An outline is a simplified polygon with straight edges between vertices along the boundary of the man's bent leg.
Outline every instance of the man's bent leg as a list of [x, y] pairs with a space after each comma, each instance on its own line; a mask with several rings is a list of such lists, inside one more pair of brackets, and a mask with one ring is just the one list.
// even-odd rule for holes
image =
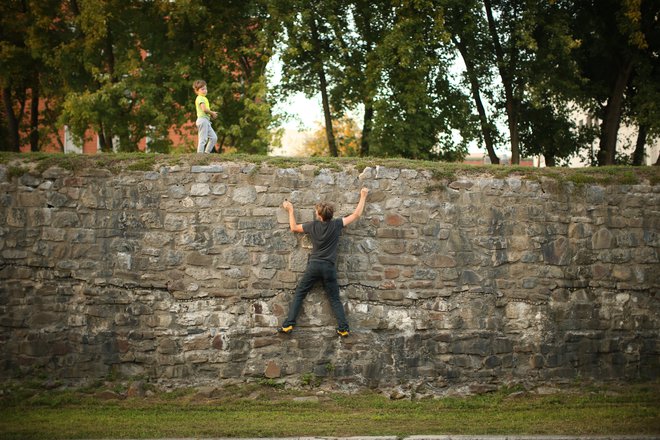
[[345, 313], [343, 304], [341, 302], [339, 295], [339, 288], [337, 280], [337, 275], [335, 267], [332, 263], [324, 263], [323, 272], [323, 279], [324, 289], [329, 299], [331, 307], [336, 318], [337, 322], [337, 330], [344, 332], [349, 330], [348, 322]]
[[314, 263], [309, 263], [296, 289], [293, 301], [290, 307], [287, 318], [281, 327], [288, 327], [296, 324], [296, 319], [302, 306], [303, 300], [312, 288], [317, 279], [317, 273]]

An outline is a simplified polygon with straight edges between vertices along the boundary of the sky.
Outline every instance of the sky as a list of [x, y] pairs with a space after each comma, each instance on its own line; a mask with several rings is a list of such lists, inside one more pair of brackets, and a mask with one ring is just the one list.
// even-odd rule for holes
[[[283, 114], [285, 112], [291, 116], [285, 120], [281, 127], [296, 130], [305, 130], [317, 128], [317, 124], [321, 124], [323, 120], [322, 107], [320, 95], [313, 98], [307, 98], [301, 93], [297, 93], [286, 100], [277, 104], [274, 108], [275, 114]], [[267, 67], [267, 73], [269, 86], [275, 86], [279, 84], [281, 80], [281, 61], [277, 53], [271, 59]]]
[[305, 97], [302, 93], [298, 93], [285, 101], [277, 105], [275, 109], [276, 113], [280, 113], [284, 111], [291, 114], [291, 118], [282, 124], [284, 128], [299, 129], [314, 129], [319, 124], [323, 123], [322, 105], [320, 96], [311, 99]]

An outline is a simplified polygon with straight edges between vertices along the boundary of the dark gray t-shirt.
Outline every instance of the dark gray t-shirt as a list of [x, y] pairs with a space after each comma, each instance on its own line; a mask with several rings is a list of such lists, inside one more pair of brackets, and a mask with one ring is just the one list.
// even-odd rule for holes
[[343, 228], [343, 218], [337, 218], [326, 222], [316, 220], [311, 222], [303, 223], [302, 227], [305, 233], [309, 234], [313, 245], [312, 251], [308, 260], [315, 260], [328, 261], [334, 263], [336, 262], [339, 239]]

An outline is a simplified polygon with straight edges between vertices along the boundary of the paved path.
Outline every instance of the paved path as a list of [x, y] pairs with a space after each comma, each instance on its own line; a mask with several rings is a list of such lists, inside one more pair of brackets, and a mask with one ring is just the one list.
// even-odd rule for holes
[[590, 436], [552, 435], [514, 435], [512, 436], [504, 435], [420, 435], [403, 437], [391, 436], [374, 436], [370, 437], [366, 436], [346, 437], [296, 437], [270, 438], [267, 439], [261, 438], [202, 438], [198, 437], [190, 438], [152, 439], [150, 440], [660, 440], [660, 434], [658, 435], [612, 435]]

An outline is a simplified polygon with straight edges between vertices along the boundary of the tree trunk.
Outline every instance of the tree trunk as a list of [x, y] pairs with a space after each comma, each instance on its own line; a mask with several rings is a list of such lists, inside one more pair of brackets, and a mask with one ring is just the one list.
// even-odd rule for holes
[[114, 136], [110, 130], [107, 130], [104, 135], [108, 152], [114, 152], [115, 148], [114, 141]]
[[648, 127], [645, 123], [639, 126], [639, 130], [636, 142], [636, 147], [634, 151], [633, 155], [632, 166], [639, 166], [644, 165], [645, 151], [645, 146], [647, 137]]
[[597, 154], [599, 166], [614, 165], [615, 161], [617, 137], [621, 116], [624, 94], [633, 66], [632, 60], [628, 59], [620, 69], [605, 108], [603, 120], [601, 127], [600, 146]]
[[369, 149], [370, 137], [372, 130], [374, 110], [373, 106], [373, 102], [371, 98], [364, 101], [365, 109], [363, 121], [363, 126], [360, 149], [360, 156], [365, 157], [369, 155]]
[[488, 121], [488, 119], [480, 95], [480, 89], [478, 80], [472, 59], [468, 57], [467, 48], [464, 43], [452, 36], [452, 40], [458, 49], [466, 65], [466, 69], [470, 83], [472, 95], [478, 111], [482, 135], [483, 137], [491, 164], [499, 164], [500, 161], [494, 150], [494, 146], [492, 138], [492, 128]]
[[494, 44], [498, 68], [505, 92], [506, 105], [505, 106], [510, 134], [511, 152], [511, 164], [517, 165], [520, 161], [518, 125], [518, 106], [514, 97], [513, 88], [513, 82], [511, 76], [506, 70], [503, 50], [501, 46], [492, 10], [492, 6], [490, 0], [483, 0], [486, 11], [489, 30]]
[[[102, 152], [106, 152], [106, 143], [104, 134], [102, 129], [100, 129], [97, 135], [98, 135], [99, 149]], [[83, 148], [84, 150], [84, 145]]]
[[364, 21], [366, 41], [365, 49], [364, 80], [365, 90], [364, 94], [365, 98], [363, 102], [364, 106], [364, 111], [362, 133], [360, 144], [360, 157], [369, 157], [371, 136], [373, 128], [374, 108], [374, 97], [376, 93], [370, 79], [370, 62], [374, 48], [377, 44], [370, 39], [373, 34], [371, 27], [371, 14], [369, 8], [365, 8], [364, 12]]
[[99, 149], [103, 152], [114, 152], [113, 143], [113, 135], [110, 131], [105, 129], [104, 125], [101, 121], [99, 124], [100, 128], [98, 132], [99, 144]]
[[[330, 109], [329, 100], [327, 89], [327, 82], [323, 65], [320, 59], [316, 59], [317, 68], [317, 72], [321, 94], [323, 110], [324, 114], [326, 135], [331, 156], [336, 157], [338, 156], [338, 152], [333, 132], [332, 121], [332, 117]], [[321, 51], [316, 23], [316, 19], [314, 18], [311, 23], [311, 28], [313, 43], [317, 54], [321, 54]]]
[[40, 99], [39, 92], [39, 74], [35, 73], [33, 81], [31, 101], [30, 122], [30, 143], [32, 152], [39, 152], [39, 103]]
[[338, 152], [334, 136], [332, 124], [332, 118], [330, 110], [328, 93], [327, 92], [327, 84], [324, 71], [321, 67], [318, 73], [321, 90], [322, 102], [324, 115], [326, 135], [331, 156], [336, 157], [338, 156]]
[[[60, 127], [57, 127], [55, 123], [52, 118], [47, 116], [44, 120], [50, 129], [50, 133], [53, 135], [52, 138], [55, 139], [59, 147], [59, 152], [64, 152], [64, 146], [62, 138], [59, 133], [60, 133]], [[48, 107], [48, 101], [44, 101], [44, 113], [47, 115], [52, 114], [53, 110]]]
[[[105, 51], [108, 73], [110, 78], [110, 82], [114, 84], [117, 83], [117, 79], [115, 75], [115, 62], [112, 33], [108, 23], [106, 21], [106, 28]], [[101, 127], [98, 134], [101, 151], [106, 152], [114, 152], [114, 136], [111, 129], [107, 128], [101, 121], [100, 127]], [[118, 103], [114, 102], [110, 105], [118, 105]]]
[[5, 108], [5, 112], [7, 116], [7, 125], [9, 136], [9, 143], [10, 151], [19, 152], [20, 150], [20, 140], [19, 135], [18, 120], [14, 112], [12, 103], [11, 90], [8, 86], [3, 89], [3, 101]]
[[556, 165], [556, 159], [554, 155], [548, 154], [544, 154], [545, 163], [546, 167], [555, 167]]
[[517, 106], [512, 98], [507, 98], [507, 102], [506, 106], [508, 118], [508, 122], [510, 133], [511, 150], [512, 154], [511, 159], [511, 165], [518, 165], [520, 162], [519, 141], [518, 124], [518, 115]]

